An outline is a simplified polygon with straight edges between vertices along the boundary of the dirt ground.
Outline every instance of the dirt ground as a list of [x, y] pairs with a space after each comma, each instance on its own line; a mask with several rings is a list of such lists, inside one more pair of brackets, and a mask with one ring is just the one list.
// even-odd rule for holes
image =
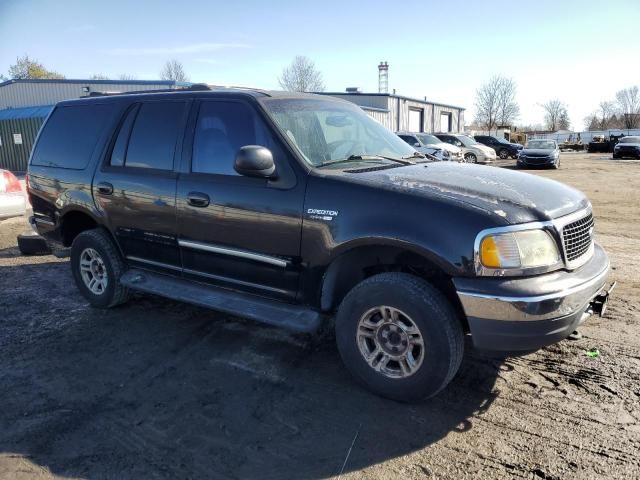
[[[610, 255], [618, 285], [605, 318], [591, 318], [581, 330], [584, 338], [559, 344], [525, 356], [498, 361], [468, 349], [461, 370], [447, 390], [436, 398], [418, 405], [404, 405], [376, 397], [356, 386], [342, 366], [332, 339], [315, 340], [159, 298], [139, 295], [126, 305], [110, 311], [91, 310], [74, 288], [67, 261], [48, 256], [20, 257], [14, 242], [25, 223], [20, 219], [0, 222], [0, 478], [181, 479], [314, 479], [334, 477], [353, 479], [433, 478], [530, 479], [640, 479], [640, 162], [609, 160], [606, 156], [566, 153], [560, 170], [531, 172], [562, 181], [583, 190], [593, 201], [598, 238]], [[587, 349], [598, 348], [599, 358], [586, 357]]]

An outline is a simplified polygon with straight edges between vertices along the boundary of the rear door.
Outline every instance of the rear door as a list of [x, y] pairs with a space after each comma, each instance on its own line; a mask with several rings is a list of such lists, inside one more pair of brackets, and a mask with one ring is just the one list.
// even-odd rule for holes
[[[234, 289], [282, 299], [292, 299], [296, 296], [300, 267], [300, 246], [304, 192], [304, 178], [298, 179], [291, 165], [290, 153], [284, 148], [253, 103], [248, 100], [227, 98], [202, 100], [194, 109], [185, 146], [184, 171], [178, 179], [177, 201], [179, 237], [185, 276], [196, 280]], [[233, 168], [236, 152], [244, 145], [261, 145], [272, 151], [276, 165], [277, 180], [240, 176]]]
[[105, 215], [106, 223], [114, 235], [129, 261], [147, 268], [165, 270], [181, 270], [180, 254], [177, 243], [176, 218], [176, 194], [177, 174], [174, 169], [175, 159], [179, 157], [187, 111], [187, 102], [183, 100], [162, 100], [158, 101], [144, 101], [130, 105], [124, 115], [111, 148], [104, 163], [94, 176], [93, 191], [95, 202]]

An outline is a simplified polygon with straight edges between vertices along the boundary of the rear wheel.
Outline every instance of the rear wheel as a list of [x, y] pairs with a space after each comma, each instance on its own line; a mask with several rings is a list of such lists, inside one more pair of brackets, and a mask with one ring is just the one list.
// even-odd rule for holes
[[106, 231], [102, 229], [92, 229], [80, 233], [74, 240], [71, 250], [71, 269], [76, 284], [81, 293], [89, 302], [92, 306], [100, 308], [109, 308], [125, 302], [129, 296], [129, 290], [119, 283], [120, 276], [124, 273], [126, 267], [116, 247]]
[[358, 284], [345, 298], [339, 308], [336, 320], [336, 338], [339, 351], [347, 368], [358, 381], [377, 394], [400, 401], [412, 401], [424, 399], [435, 395], [449, 383], [459, 368], [463, 353], [463, 331], [456, 312], [445, 297], [436, 289], [424, 280], [405, 273], [383, 273], [372, 277]]

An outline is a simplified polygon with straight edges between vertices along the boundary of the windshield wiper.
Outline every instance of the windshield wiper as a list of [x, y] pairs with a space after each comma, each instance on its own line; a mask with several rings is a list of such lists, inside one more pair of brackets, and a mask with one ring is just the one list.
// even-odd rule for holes
[[414, 152], [412, 155], [404, 156], [403, 155], [402, 159], [411, 159], [416, 158], [424, 160], [423, 162], [413, 162], [416, 163], [424, 163], [424, 161], [439, 161], [439, 160], [435, 155], [427, 153]]
[[412, 165], [416, 162], [411, 161], [406, 158], [399, 158], [391, 157], [380, 155], [350, 155], [349, 157], [342, 159], [327, 161], [316, 166], [321, 167], [334, 164], [342, 163], [359, 160], [378, 160], [382, 159], [392, 161], [406, 165]]

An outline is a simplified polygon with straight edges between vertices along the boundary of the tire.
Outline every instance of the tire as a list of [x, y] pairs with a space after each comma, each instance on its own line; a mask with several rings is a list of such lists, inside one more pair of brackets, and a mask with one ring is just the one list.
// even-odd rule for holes
[[464, 155], [464, 160], [468, 163], [477, 163], [477, 157], [475, 154], [471, 153], [468, 153]]
[[508, 159], [510, 155], [507, 149], [500, 149], [498, 153], [499, 158], [503, 160]]
[[29, 234], [21, 234], [17, 236], [18, 248], [23, 255], [39, 255], [50, 254], [51, 251], [45, 239], [39, 235]]
[[[129, 297], [129, 290], [119, 283], [119, 279], [126, 269], [125, 265], [115, 245], [106, 231], [100, 228], [81, 232], [74, 240], [71, 249], [71, 267], [76, 286], [93, 307], [102, 308], [110, 308], [126, 302]], [[91, 278], [95, 279], [97, 283], [91, 283]], [[85, 266], [81, 269], [81, 260]], [[94, 284], [94, 291], [89, 287]], [[87, 275], [82, 275], [84, 270]]]
[[559, 169], [560, 167], [560, 161], [558, 158], [558, 160], [555, 164], [554, 162], [553, 168], [555, 169]]
[[[339, 352], [346, 367], [357, 381], [376, 394], [392, 399], [406, 402], [422, 400], [436, 395], [451, 381], [459, 369], [464, 350], [463, 329], [455, 310], [442, 293], [420, 278], [404, 273], [382, 273], [364, 280], [351, 290], [341, 303], [336, 316], [336, 339]], [[365, 358], [365, 354], [380, 348], [385, 347], [376, 355], [380, 360], [372, 366]], [[402, 364], [386, 352], [396, 351], [395, 357], [405, 355]], [[414, 344], [418, 338], [422, 338], [422, 347]], [[408, 351], [413, 365], [408, 362]], [[375, 330], [368, 327], [375, 323]], [[385, 356], [389, 358], [383, 367]], [[382, 309], [387, 311], [383, 318]]]
[[617, 155], [613, 154], [613, 159], [620, 159], [621, 157]]

